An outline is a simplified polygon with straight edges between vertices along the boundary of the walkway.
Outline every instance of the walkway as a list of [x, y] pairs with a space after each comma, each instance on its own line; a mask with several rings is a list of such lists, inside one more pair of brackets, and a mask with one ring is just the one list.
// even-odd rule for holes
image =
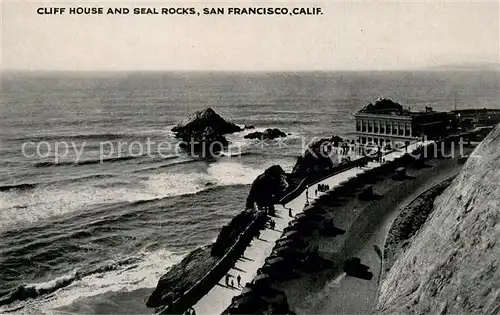
[[[247, 282], [251, 282], [256, 275], [258, 269], [263, 266], [266, 258], [270, 255], [275, 243], [281, 236], [283, 230], [293, 218], [289, 216], [289, 210], [291, 207], [293, 215], [303, 212], [306, 201], [306, 191], [304, 190], [300, 195], [285, 205], [275, 205], [276, 215], [273, 219], [276, 223], [274, 231], [268, 228], [262, 231], [258, 239], [254, 238], [245, 251], [243, 255], [229, 272], [234, 283], [233, 287], [226, 286], [224, 277], [193, 307], [198, 315], [208, 315], [221, 314], [231, 303], [232, 298], [240, 294], [243, 288]], [[318, 197], [322, 194], [318, 188], [318, 184], [327, 184], [332, 189], [351, 178], [370, 169], [380, 166], [380, 163], [370, 162], [365, 167], [361, 168], [356, 167], [324, 179], [308, 187], [308, 197], [310, 202]], [[400, 157], [405, 154], [405, 150], [400, 151], [396, 151], [383, 156], [386, 161], [391, 161]], [[409, 146], [408, 151], [410, 152], [416, 149], [419, 142]], [[237, 285], [236, 278], [239, 274], [241, 277], [241, 287]], [[318, 195], [315, 197], [315, 190], [318, 190]]]

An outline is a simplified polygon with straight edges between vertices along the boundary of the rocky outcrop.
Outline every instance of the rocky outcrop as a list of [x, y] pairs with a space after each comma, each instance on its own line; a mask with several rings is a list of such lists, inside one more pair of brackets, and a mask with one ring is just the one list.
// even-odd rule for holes
[[292, 175], [306, 176], [312, 173], [320, 173], [333, 167], [339, 164], [339, 161], [336, 148], [343, 142], [343, 139], [337, 136], [333, 136], [330, 138], [323, 138], [312, 142], [298, 159], [292, 170]]
[[219, 258], [211, 256], [211, 246], [206, 246], [195, 250], [190, 253], [179, 263], [171, 267], [166, 274], [159, 279], [157, 286], [148, 299], [146, 303], [146, 307], [159, 307], [163, 305], [167, 305], [171, 303], [183, 293], [194, 286], [193, 285], [201, 279], [216, 265], [219, 260]]
[[246, 200], [246, 209], [253, 209], [255, 204], [266, 206], [275, 204], [282, 196], [287, 187], [286, 174], [280, 165], [273, 165], [267, 169], [253, 181], [249, 194]]
[[256, 131], [248, 134], [243, 137], [246, 139], [256, 139], [267, 140], [271, 140], [282, 137], [286, 137], [288, 135], [287, 134], [280, 130], [276, 128], [270, 129], [271, 128], [267, 129], [263, 132]]
[[378, 313], [389, 314], [496, 314], [500, 312], [500, 233], [500, 184], [500, 125], [498, 125], [473, 152], [461, 171], [446, 190], [435, 200], [434, 209], [427, 221], [414, 237], [404, 252], [396, 260], [381, 287], [377, 308]]
[[183, 140], [181, 146], [186, 149], [191, 151], [192, 154], [204, 153], [211, 155], [220, 151], [229, 144], [224, 135], [225, 134], [241, 131], [244, 130], [233, 123], [226, 121], [211, 108], [208, 108], [200, 111], [197, 111], [189, 116], [176, 126], [172, 130], [178, 138]]
[[212, 247], [211, 254], [214, 256], [220, 256], [224, 255], [227, 250], [233, 245], [235, 241], [239, 236], [257, 217], [258, 213], [254, 210], [250, 209], [241, 212], [232, 219], [227, 225], [223, 226], [215, 242]]
[[374, 103], [370, 103], [365, 106], [361, 109], [361, 112], [371, 112], [388, 114], [393, 113], [398, 113], [398, 114], [403, 112], [403, 106], [400, 104], [389, 99], [383, 98], [378, 98]]

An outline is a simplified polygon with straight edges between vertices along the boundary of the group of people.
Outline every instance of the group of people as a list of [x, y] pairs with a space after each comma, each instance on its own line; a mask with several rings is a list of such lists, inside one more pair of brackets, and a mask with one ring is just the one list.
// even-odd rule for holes
[[342, 155], [348, 155], [348, 154], [351, 149], [350, 145], [349, 144], [344, 142], [340, 146], [340, 150], [341, 148], [340, 153]]
[[317, 189], [315, 191], [316, 197], [318, 192], [325, 192], [330, 190], [330, 186], [327, 184], [318, 184]]
[[[230, 287], [234, 287], [234, 283], [233, 276], [230, 274], [226, 274], [225, 278], [225, 282], [226, 286]], [[241, 287], [241, 276], [238, 274], [236, 278], [237, 283], [238, 287]]]
[[184, 314], [185, 315], [196, 315], [196, 313], [193, 307], [191, 307], [185, 311]]
[[275, 224], [277, 223], [273, 220], [271, 218], [268, 222], [269, 226], [270, 229], [274, 230], [275, 228]]

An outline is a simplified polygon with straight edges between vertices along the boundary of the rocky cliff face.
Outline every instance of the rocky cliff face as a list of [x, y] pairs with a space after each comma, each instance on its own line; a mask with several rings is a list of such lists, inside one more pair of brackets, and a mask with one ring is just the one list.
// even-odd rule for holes
[[398, 257], [382, 285], [377, 307], [378, 314], [500, 314], [500, 145], [500, 125], [498, 125], [476, 149], [469, 158], [461, 172], [447, 189], [435, 201], [433, 211], [428, 220], [414, 238], [407, 250]]

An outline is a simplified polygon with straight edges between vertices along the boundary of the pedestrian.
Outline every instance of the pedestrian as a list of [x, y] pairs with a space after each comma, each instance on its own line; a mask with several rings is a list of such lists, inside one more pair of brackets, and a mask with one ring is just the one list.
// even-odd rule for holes
[[230, 286], [233, 287], [234, 287], [234, 283], [233, 279], [231, 279]]
[[318, 190], [316, 188], [315, 192], [315, 196], [317, 196]]
[[292, 208], [287, 209], [289, 210], [289, 217], [292, 217]]
[[228, 274], [226, 274], [225, 278], [225, 282], [226, 286], [229, 286], [229, 281], [230, 275]]
[[238, 287], [239, 286], [241, 286], [241, 277], [238, 273], [237, 280]]

